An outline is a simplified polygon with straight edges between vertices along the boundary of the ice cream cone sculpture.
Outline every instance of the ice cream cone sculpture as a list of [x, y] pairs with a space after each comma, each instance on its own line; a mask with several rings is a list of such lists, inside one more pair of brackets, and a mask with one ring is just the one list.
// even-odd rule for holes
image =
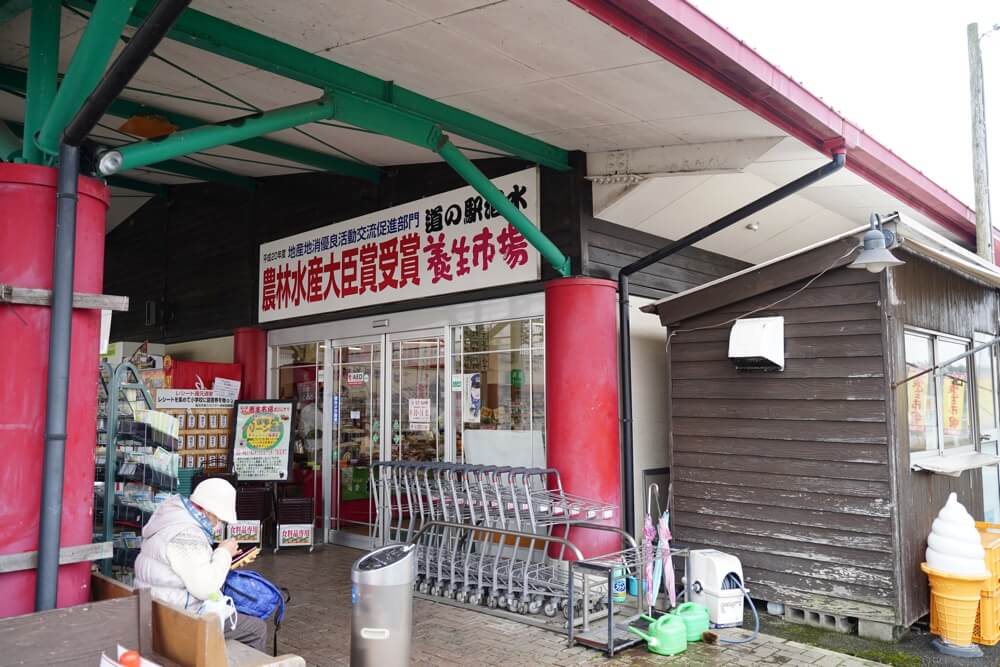
[[974, 520], [957, 500], [956, 494], [952, 493], [933, 524], [928, 540], [926, 560], [920, 567], [928, 577], [931, 591], [931, 611], [934, 630], [946, 643], [961, 647], [971, 645], [983, 585], [990, 576], [985, 563], [985, 555]]
[[972, 637], [981, 596], [981, 588], [988, 575], [976, 576], [955, 575], [930, 568], [925, 561], [920, 567], [927, 575], [930, 583], [932, 613], [935, 617], [935, 631], [942, 639], [955, 646], [967, 646], [972, 644]]

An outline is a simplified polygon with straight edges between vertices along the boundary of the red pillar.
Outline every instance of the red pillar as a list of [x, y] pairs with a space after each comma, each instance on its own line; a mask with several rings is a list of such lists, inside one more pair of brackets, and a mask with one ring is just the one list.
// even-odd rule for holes
[[251, 327], [234, 329], [234, 343], [233, 362], [242, 365], [243, 378], [241, 387], [240, 398], [244, 400], [259, 400], [267, 398], [266, 370], [267, 348], [267, 335], [265, 330]]
[[[616, 506], [615, 518], [607, 523], [619, 525], [621, 508], [620, 432], [619, 427], [616, 300], [616, 284], [611, 281], [588, 278], [565, 278], [551, 281], [546, 285], [545, 344], [546, 447], [548, 466], [559, 470], [565, 492], [598, 500]], [[619, 550], [620, 539], [617, 535], [603, 531], [571, 529], [569, 539], [588, 556]]]
[[[4, 451], [0, 474], [0, 555], [37, 551], [43, 458], [50, 310], [48, 306], [0, 305], [0, 328], [4, 339], [0, 349], [0, 431]], [[93, 491], [100, 320], [100, 311], [78, 309], [73, 311], [69, 396], [61, 536], [61, 548], [91, 543], [93, 527]], [[0, 279], [0, 283], [18, 287], [51, 289], [55, 225], [56, 169], [28, 165], [0, 164]], [[102, 293], [105, 229], [108, 189], [96, 179], [80, 178], [73, 290], [77, 292]], [[0, 574], [0, 617], [31, 613], [34, 606], [35, 570]], [[61, 607], [84, 603], [89, 599], [90, 562], [60, 566], [57, 605]]]

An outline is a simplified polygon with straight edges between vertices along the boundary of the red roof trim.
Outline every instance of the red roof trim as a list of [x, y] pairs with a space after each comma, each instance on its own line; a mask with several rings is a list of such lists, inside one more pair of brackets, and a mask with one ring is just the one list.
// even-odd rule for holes
[[[846, 146], [848, 153], [847, 168], [967, 241], [975, 242], [975, 213], [959, 200], [831, 108], [685, 0], [569, 0], [576, 5], [798, 139], [828, 155], [838, 146]], [[836, 48], [832, 39], [829, 46], [819, 48]]]

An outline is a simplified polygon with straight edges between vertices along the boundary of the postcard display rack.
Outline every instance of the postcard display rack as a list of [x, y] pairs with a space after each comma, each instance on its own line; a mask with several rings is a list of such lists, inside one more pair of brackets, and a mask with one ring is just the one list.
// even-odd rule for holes
[[141, 530], [159, 504], [178, 491], [180, 459], [176, 451], [181, 447], [177, 419], [153, 410], [153, 401], [141, 378], [140, 372], [131, 362], [123, 362], [115, 368], [106, 363], [100, 365], [98, 389], [99, 401], [98, 410], [94, 513], [95, 519], [95, 541], [111, 541], [114, 546], [112, 559], [101, 561], [101, 570], [130, 584], [132, 578], [134, 562], [141, 546]]

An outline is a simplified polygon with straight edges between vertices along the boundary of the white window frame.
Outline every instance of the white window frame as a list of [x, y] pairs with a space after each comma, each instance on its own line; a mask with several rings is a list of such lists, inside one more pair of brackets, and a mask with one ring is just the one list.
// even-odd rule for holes
[[[942, 457], [966, 455], [980, 451], [979, 440], [980, 431], [978, 421], [978, 398], [975, 391], [975, 364], [972, 356], [966, 357], [969, 376], [967, 392], [970, 413], [969, 417], [972, 428], [972, 442], [964, 446], [945, 449], [944, 444], [943, 386], [936, 372], [930, 373], [934, 391], [937, 428], [938, 449], [916, 452], [910, 451], [911, 462], [934, 457]], [[905, 369], [905, 335], [909, 333], [931, 339], [932, 368], [943, 361], [939, 353], [938, 342], [942, 340], [962, 345], [966, 351], [971, 350], [972, 341], [968, 338], [912, 326], [905, 326], [903, 352]], [[909, 423], [907, 418], [907, 430], [909, 430]]]

